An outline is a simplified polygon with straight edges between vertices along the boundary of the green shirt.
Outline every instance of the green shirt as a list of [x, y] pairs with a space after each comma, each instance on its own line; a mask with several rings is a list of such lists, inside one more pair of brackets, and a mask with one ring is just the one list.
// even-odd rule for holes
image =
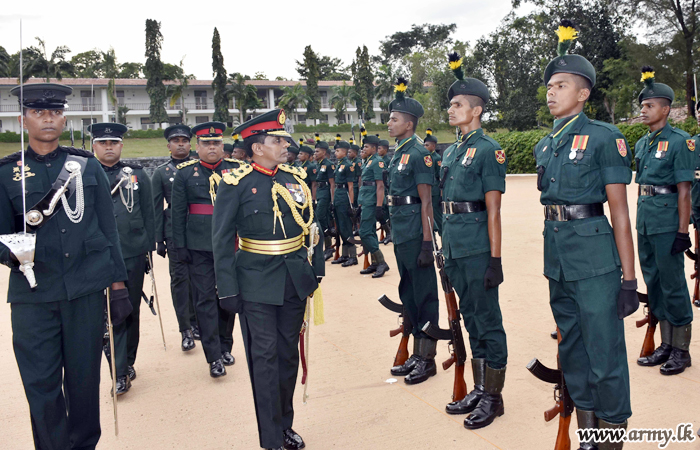
[[[365, 160], [362, 170], [361, 177], [363, 182], [374, 181], [382, 181], [385, 165], [383, 159], [377, 155], [373, 154]], [[359, 192], [359, 204], [366, 207], [375, 207], [377, 202], [376, 185], [370, 185], [366, 186], [361, 186]]]
[[[648, 185], [676, 185], [682, 182], [692, 182], [694, 178], [694, 169], [696, 165], [696, 159], [694, 142], [686, 132], [672, 127], [667, 123], [663, 128], [653, 133], [648, 133], [639, 140], [635, 147], [635, 155], [637, 170], [635, 181], [639, 184]], [[647, 235], [677, 231], [679, 223], [678, 208], [678, 193], [650, 196], [639, 196], [637, 203], [637, 221], [636, 226], [639, 233]]]
[[338, 184], [353, 182], [354, 172], [354, 163], [350, 161], [347, 157], [345, 157], [338, 161], [335, 170], [334, 176], [337, 190]]
[[[190, 157], [180, 160], [171, 157], [170, 161], [156, 168], [153, 174], [151, 181], [153, 196], [155, 223], [155, 236], [156, 242], [163, 242], [168, 238], [172, 238], [171, 208], [172, 204], [172, 187], [178, 164], [188, 161]], [[167, 203], [167, 208], [163, 203]]]
[[316, 181], [318, 167], [316, 163], [310, 160], [302, 162], [298, 161], [296, 166], [304, 170], [307, 176], [305, 180], [307, 184], [310, 188], [312, 182]]
[[433, 166], [435, 177], [432, 187], [431, 193], [432, 197], [440, 199], [440, 187], [439, 187], [441, 179], [442, 160], [442, 156], [436, 151], [432, 151], [430, 154], [433, 160]]
[[[320, 183], [324, 182], [328, 183], [329, 179], [334, 178], [335, 166], [325, 157], [318, 165], [318, 170], [316, 178], [316, 181]], [[329, 186], [319, 186], [319, 189], [329, 189]]]
[[[445, 150], [442, 166], [448, 169], [443, 189], [443, 201], [461, 202], [470, 201], [485, 201], [485, 192], [494, 191], [505, 192], [505, 179], [507, 168], [505, 153], [496, 141], [484, 134], [483, 129], [478, 129], [469, 133], [461, 142], [457, 142]], [[446, 258], [459, 258], [489, 252], [490, 246], [488, 231], [488, 211], [482, 211], [473, 213], [444, 215], [442, 233]]]
[[[699, 183], [700, 175], [700, 151], [694, 151], [695, 155], [693, 158], [693, 162], [695, 171], [695, 175], [691, 191], [692, 207], [692, 218], [693, 223], [698, 224], [698, 220], [700, 220], [700, 181]], [[693, 136], [694, 145], [696, 146], [700, 140], [700, 134]]]
[[[417, 186], [422, 183], [432, 186], [434, 178], [433, 160], [428, 150], [424, 148], [417, 136], [413, 135], [412, 137], [400, 141], [397, 146], [389, 168], [389, 178], [390, 182], [389, 195], [396, 196], [406, 196], [419, 197]], [[392, 237], [394, 244], [400, 244], [416, 238], [423, 235], [422, 227], [421, 210], [420, 204], [413, 204], [389, 207], [392, 226]]]

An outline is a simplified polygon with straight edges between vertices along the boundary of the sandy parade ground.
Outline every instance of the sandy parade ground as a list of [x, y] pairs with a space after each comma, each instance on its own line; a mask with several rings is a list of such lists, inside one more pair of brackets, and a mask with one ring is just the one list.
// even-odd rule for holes
[[[543, 215], [534, 176], [509, 176], [503, 203], [503, 261], [505, 281], [500, 288], [500, 301], [508, 343], [509, 360], [504, 393], [505, 415], [486, 428], [471, 432], [462, 427], [464, 416], [449, 416], [443, 411], [452, 391], [454, 367], [444, 372], [438, 364], [438, 375], [416, 386], [388, 382], [399, 338], [390, 338], [388, 332], [397, 326], [397, 316], [376, 302], [383, 293], [398, 302], [399, 277], [391, 244], [382, 248], [391, 269], [381, 280], [358, 274], [361, 265], [348, 268], [328, 264], [322, 285], [326, 323], [311, 328], [309, 402], [303, 406], [301, 383], [296, 390], [294, 429], [302, 435], [309, 449], [553, 449], [558, 419], [545, 424], [542, 413], [554, 405], [552, 386], [539, 381], [526, 370], [527, 363], [535, 356], [550, 367], [556, 367], [556, 342], [549, 337], [555, 327], [548, 301], [548, 285], [543, 275]], [[180, 337], [170, 296], [167, 261], [155, 255], [155, 271], [168, 350], [164, 352], [157, 319], [144, 304], [141, 310], [141, 341], [135, 368], [138, 373], [131, 390], [119, 399], [119, 437], [115, 437], [110, 393], [111, 385], [106, 362], [102, 363], [101, 402], [102, 437], [98, 449], [259, 449], [252, 394], [238, 322], [234, 332], [236, 365], [227, 368], [228, 375], [217, 380], [210, 378], [201, 345], [187, 354], [180, 350]], [[663, 377], [656, 368], [642, 368], [636, 364], [646, 328], [637, 329], [634, 322], [644, 316], [641, 308], [625, 320], [633, 415], [628, 423], [630, 428], [676, 428], [679, 423], [692, 423], [695, 431], [700, 427], [700, 361], [678, 376]], [[0, 414], [3, 449], [28, 449], [33, 447], [28, 406], [13, 353], [10, 308], [7, 304], [0, 314]], [[700, 359], [700, 329], [696, 326], [690, 354]], [[667, 449], [700, 449], [700, 437], [692, 443], [671, 443]], [[637, 185], [633, 183], [628, 189], [633, 228]], [[659, 449], [656, 443], [626, 444], [625, 449]], [[8, 268], [0, 269], [0, 292], [7, 292]], [[445, 341], [438, 344], [438, 363], [449, 357]], [[446, 327], [444, 296], [440, 289], [441, 327]], [[692, 262], [686, 258], [686, 273], [692, 294]], [[467, 361], [467, 386], [472, 389], [471, 369]], [[642, 293], [645, 289], [638, 264], [636, 269]], [[574, 417], [570, 431], [576, 449]], [[150, 293], [148, 276], [143, 291]], [[661, 340], [657, 330], [656, 345]]]

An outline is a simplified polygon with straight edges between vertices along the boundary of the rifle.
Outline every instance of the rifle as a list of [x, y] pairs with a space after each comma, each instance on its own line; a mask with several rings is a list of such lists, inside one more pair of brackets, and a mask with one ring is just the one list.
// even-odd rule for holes
[[[450, 353], [450, 358], [443, 362], [442, 366], [445, 371], [455, 363], [455, 372], [452, 399], [454, 402], [462, 400], [467, 394], [467, 390], [464, 376], [465, 364], [467, 357], [460, 321], [460, 314], [457, 305], [456, 296], [452, 285], [446, 274], [444, 256], [442, 250], [438, 250], [435, 237], [435, 230], [433, 229], [431, 234], [433, 247], [433, 252], [436, 262], [445, 296], [448, 315], [449, 329], [443, 330], [428, 321], [422, 329], [427, 335], [436, 340], [447, 340]], [[428, 220], [432, 230], [431, 219]]]
[[[147, 264], [146, 271], [150, 276], [152, 291], [150, 302], [148, 300], [147, 302], [153, 314], [158, 316], [161, 332], [164, 348], [164, 350], [167, 350], [162, 322], [162, 319], [160, 313], [158, 296], [157, 292], [156, 283], [154, 275], [154, 268], [151, 255], [151, 252], [147, 252]], [[158, 311], [158, 315], [154, 310], [152, 305], [155, 298], [155, 305]]]
[[[548, 368], [539, 362], [537, 358], [533, 359], [526, 367], [535, 377], [543, 381], [554, 385], [554, 390], [555, 406], [544, 413], [544, 418], [547, 423], [559, 414], [559, 425], [557, 437], [554, 450], [571, 450], [571, 443], [569, 435], [569, 430], [571, 419], [571, 415], [574, 409], [574, 404], [569, 394], [559, 360], [559, 356], [557, 353], [557, 370]], [[561, 342], [561, 335], [557, 327], [558, 342]]]
[[[698, 264], [698, 257], [700, 238], [700, 233], [696, 227], [695, 230], [695, 250], [694, 252], [689, 249], [685, 252], [686, 256], [690, 259], [694, 261], [694, 271], [691, 275], [691, 279], [695, 280], [695, 284], [693, 293], [693, 297], [691, 298], [691, 302], [697, 306], [700, 306], [699, 302], [700, 302], [700, 276]], [[700, 226], [700, 224], [695, 224], [696, 226]]]
[[398, 350], [394, 360], [393, 366], [401, 366], [409, 359], [408, 344], [409, 338], [413, 330], [413, 326], [403, 306], [390, 300], [386, 295], [382, 295], [378, 300], [382, 305], [391, 311], [398, 313], [400, 319], [403, 319], [398, 329], [390, 330], [389, 335], [393, 337], [401, 333], [402, 335]]
[[650, 355], [654, 352], [655, 348], [654, 336], [657, 325], [659, 321], [650, 310], [648, 295], [638, 292], [638, 296], [640, 303], [644, 304], [644, 310], [645, 316], [643, 319], [636, 321], [636, 327], [640, 328], [647, 324], [647, 329], [641, 350], [640, 357], [646, 357]]
[[331, 212], [334, 229], [333, 234], [335, 238], [335, 251], [334, 255], [333, 260], [336, 260], [340, 258], [340, 248], [341, 244], [340, 239], [339, 225], [337, 219], [337, 215], [334, 207], [331, 205]]

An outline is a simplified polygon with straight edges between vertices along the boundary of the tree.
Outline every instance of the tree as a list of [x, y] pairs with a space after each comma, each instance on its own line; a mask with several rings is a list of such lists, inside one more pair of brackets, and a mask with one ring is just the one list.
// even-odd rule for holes
[[357, 95], [354, 88], [344, 83], [340, 86], [334, 86], [332, 89], [332, 96], [330, 100], [331, 103], [336, 112], [335, 116], [338, 123], [345, 123], [345, 114], [347, 110], [347, 105], [353, 101], [357, 100]]
[[[175, 106], [177, 102], [181, 99], [184, 91], [191, 80], [195, 79], [195, 76], [191, 74], [185, 75], [184, 68], [184, 56], [180, 62], [179, 67], [182, 69], [180, 78], [174, 80], [177, 84], [168, 84], [166, 87], [166, 98], [170, 97], [169, 105], [171, 108]], [[180, 123], [186, 124], [186, 115], [188, 111], [183, 101], [180, 113]], [[218, 120], [215, 117], [214, 120]]]
[[378, 69], [376, 74], [375, 97], [379, 102], [380, 108], [382, 109], [382, 113], [388, 113], [388, 107], [394, 96], [394, 87], [395, 81], [398, 75], [393, 71], [391, 65], [381, 65]]
[[146, 50], [145, 55], [147, 59], [144, 69], [144, 73], [147, 79], [147, 85], [146, 89], [150, 99], [149, 117], [152, 123], [161, 123], [169, 121], [164, 104], [167, 98], [165, 86], [163, 82], [164, 76], [164, 66], [160, 58], [162, 42], [163, 37], [160, 31], [160, 23], [152, 19], [146, 19]]
[[368, 50], [366, 46], [356, 48], [356, 56], [351, 66], [353, 77], [353, 81], [356, 94], [356, 104], [359, 117], [363, 120], [369, 120], [375, 117], [373, 109], [374, 93], [374, 78], [371, 68]]
[[291, 111], [294, 115], [294, 122], [298, 123], [297, 109], [302, 105], [307, 105], [308, 97], [306, 93], [306, 89], [299, 82], [293, 86], [284, 86], [282, 89], [284, 94], [280, 97], [279, 106], [287, 111]]
[[610, 58], [604, 61], [604, 67], [603, 71], [607, 76], [611, 82], [609, 86], [601, 89], [604, 96], [604, 106], [611, 119], [611, 123], [616, 124], [616, 112], [618, 117], [631, 114], [632, 109], [632, 105], [635, 100], [635, 92], [639, 85], [633, 81], [638, 72], [627, 60]]
[[62, 79], [64, 75], [69, 76], [74, 76], [74, 69], [71, 63], [66, 60], [66, 56], [70, 53], [70, 49], [66, 46], [59, 46], [49, 56], [47, 52], [45, 42], [37, 36], [36, 38], [40, 47], [30, 47], [26, 52], [28, 58], [24, 59], [23, 75], [24, 81], [33, 76], [46, 78], [46, 82], [50, 82], [50, 78]]
[[319, 63], [317, 55], [313, 51], [311, 46], [305, 46], [303, 65], [306, 69], [307, 114], [307, 118], [314, 119], [320, 119], [324, 116], [320, 113], [321, 101], [318, 86], [318, 82], [320, 74], [319, 69]]
[[433, 24], [413, 25], [410, 31], [404, 32], [397, 32], [389, 36], [384, 40], [380, 42], [380, 50], [385, 62], [394, 62], [414, 52], [422, 50], [424, 51], [434, 47], [449, 45], [452, 41], [450, 35], [456, 30], [456, 24], [449, 24], [431, 25]]
[[[343, 66], [342, 61], [338, 58], [333, 58], [326, 56], [317, 55], [319, 75], [319, 80], [343, 81], [343, 80], [347, 81], [351, 79], [350, 75], [348, 73], [348, 68]], [[302, 80], [307, 80], [308, 72], [304, 64], [296, 60], [297, 65], [296, 70]]]
[[118, 78], [131, 79], [137, 79], [142, 77], [142, 73], [144, 69], [143, 64], [131, 62], [127, 62], [120, 65], [120, 72]]
[[240, 119], [241, 124], [245, 121], [247, 110], [253, 110], [263, 106], [257, 95], [257, 90], [254, 86], [246, 84], [246, 80], [250, 80], [250, 76], [237, 73], [229, 74], [229, 84], [231, 84], [228, 94], [234, 98], [236, 107], [239, 111]]
[[4, 47], [0, 46], [0, 77], [11, 77], [11, 57], [7, 52]]
[[267, 77], [264, 72], [260, 71], [259, 71], [257, 72], [256, 72], [253, 78], [253, 79], [258, 80], [267, 80]]
[[163, 80], [176, 80], [182, 78], [184, 75], [184, 71], [182, 67], [174, 64], [167, 63], [163, 63]]
[[76, 55], [71, 58], [71, 63], [74, 67], [76, 77], [87, 78], [98, 78], [102, 76], [103, 55], [101, 51], [97, 49], [93, 49]]
[[221, 41], [219, 33], [216, 27], [213, 34], [212, 47], [212, 67], [214, 75], [214, 79], [212, 83], [212, 87], [214, 91], [214, 110], [213, 121], [228, 122], [229, 113], [228, 108], [227, 73], [224, 67], [224, 59], [221, 50]]

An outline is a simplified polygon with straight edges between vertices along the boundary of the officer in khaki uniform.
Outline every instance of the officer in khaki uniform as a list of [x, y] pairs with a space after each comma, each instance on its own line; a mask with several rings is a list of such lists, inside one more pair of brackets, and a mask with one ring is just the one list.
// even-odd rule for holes
[[314, 157], [317, 165], [316, 184], [317, 184], [315, 213], [324, 234], [324, 257], [326, 261], [333, 256], [333, 243], [330, 235], [331, 219], [331, 206], [333, 203], [333, 194], [335, 190], [335, 165], [330, 162], [327, 158], [329, 147], [328, 143], [320, 140], [318, 133], [315, 134], [316, 142]]
[[[549, 110], [555, 116], [554, 130], [533, 148], [537, 166], [537, 186], [541, 193], [540, 202], [545, 205], [544, 240], [544, 275], [549, 279], [550, 305], [562, 338], [559, 344], [559, 359], [570, 394], [576, 407], [579, 428], [625, 428], [631, 414], [629, 376], [626, 353], [623, 318], [638, 308], [637, 285], [634, 269], [634, 251], [628, 212], [626, 187], [631, 181], [631, 157], [627, 143], [617, 128], [609, 124], [588, 119], [582, 111], [596, 81], [595, 70], [589, 61], [579, 55], [567, 54], [568, 49], [578, 32], [570, 21], [564, 20], [558, 30], [560, 41], [558, 48], [559, 56], [549, 63], [544, 74]], [[623, 444], [604, 442], [599, 444], [598, 450], [621, 449]], [[612, 222], [612, 228], [605, 215], [603, 204], [608, 201]], [[593, 442], [581, 444], [582, 449], [595, 449]]]
[[[324, 259], [313, 216], [311, 193], [305, 181], [305, 170], [285, 165], [289, 136], [284, 130], [285, 112], [278, 108], [240, 125], [236, 130], [242, 136], [253, 161], [224, 175], [214, 210], [213, 225], [214, 258], [221, 305], [232, 313], [240, 312], [241, 327], [252, 386], [260, 443], [262, 448], [295, 450], [305, 448], [304, 440], [292, 429], [294, 416], [293, 400], [299, 364], [298, 345], [307, 299], [318, 287], [324, 272]], [[234, 253], [236, 235], [240, 237], [240, 249]], [[281, 214], [277, 217], [274, 212], [278, 207]]]
[[[179, 260], [173, 240], [171, 215], [172, 211], [172, 188], [178, 165], [190, 160], [190, 142], [192, 134], [190, 126], [179, 124], [171, 126], [164, 130], [164, 136], [167, 140], [170, 153], [170, 160], [156, 168], [151, 181], [154, 200], [156, 247], [157, 254], [164, 258], [168, 254], [171, 295], [182, 339], [180, 348], [184, 351], [189, 351], [195, 348], [195, 340], [200, 338], [194, 310], [192, 291], [190, 285], [188, 263]], [[168, 207], [164, 208], [164, 200]]]
[[231, 354], [233, 339], [234, 316], [221, 309], [218, 305], [212, 243], [212, 216], [218, 188], [222, 176], [238, 167], [241, 161], [223, 158], [223, 133], [226, 127], [222, 122], [208, 122], [194, 127], [192, 131], [197, 137], [197, 150], [201, 159], [188, 161], [180, 164], [173, 184], [172, 203], [172, 226], [174, 243], [179, 259], [189, 264], [190, 281], [193, 291], [197, 320], [200, 328], [201, 340], [206, 359], [210, 366], [210, 375], [215, 378], [226, 375], [225, 367], [235, 364], [235, 359]]
[[[12, 344], [28, 404], [35, 449], [95, 449], [101, 436], [100, 417], [100, 371], [105, 302], [104, 289], [112, 286], [110, 306], [113, 324], [121, 324], [132, 309], [124, 283], [127, 276], [121, 251], [108, 180], [98, 162], [90, 152], [59, 145], [59, 137], [66, 124], [64, 113], [66, 98], [73, 91], [70, 87], [49, 82], [13, 87], [11, 94], [19, 97], [23, 90], [22, 121], [29, 138], [23, 169], [20, 151], [0, 159], [0, 234], [7, 236], [24, 231], [23, 212], [27, 210], [27, 232], [35, 236], [33, 269], [36, 285], [33, 290], [19, 266], [16, 254], [0, 243], [0, 262], [10, 268], [7, 298], [11, 310]], [[49, 201], [58, 200], [52, 213], [44, 214]], [[23, 205], [22, 172], [25, 176], [26, 210]], [[64, 195], [56, 195], [62, 186], [69, 188]], [[6, 438], [4, 447], [15, 446]], [[77, 177], [69, 178], [78, 168]]]
[[[118, 396], [127, 392], [136, 376], [134, 366], [140, 337], [140, 307], [144, 278], [147, 268], [147, 253], [155, 249], [155, 234], [153, 200], [150, 180], [141, 165], [126, 163], [120, 160], [123, 145], [122, 136], [128, 130], [125, 125], [114, 123], [97, 123], [89, 126], [88, 131], [92, 134], [93, 149], [105, 172], [110, 183], [115, 216], [123, 255], [128, 277], [126, 284], [133, 310], [124, 323], [114, 327], [115, 338], [116, 388]], [[110, 361], [108, 340], [103, 346], [109, 362]]]
[[352, 206], [354, 201], [354, 190], [353, 181], [355, 169], [355, 164], [346, 156], [351, 145], [347, 142], [342, 140], [338, 140], [335, 146], [336, 166], [334, 177], [335, 183], [335, 190], [333, 199], [333, 203], [339, 234], [342, 241], [342, 252], [339, 258], [331, 262], [331, 264], [341, 264], [343, 268], [358, 264], [355, 244], [349, 242], [353, 235], [353, 219], [355, 212]]
[[436, 151], [438, 140], [434, 135], [432, 129], [428, 128], [426, 131], [426, 136], [424, 139], [424, 146], [430, 153], [433, 160], [433, 165], [435, 176], [432, 188], [433, 213], [435, 220], [434, 227], [439, 235], [442, 236], [442, 225], [441, 188], [440, 188], [442, 164], [442, 156]]
[[432, 228], [429, 224], [433, 221], [431, 191], [434, 178], [433, 159], [415, 134], [419, 119], [425, 111], [420, 103], [404, 94], [407, 88], [407, 81], [400, 77], [395, 86], [396, 98], [389, 106], [391, 112], [388, 127], [390, 136], [399, 139], [389, 170], [390, 183], [388, 201], [391, 219], [395, 255], [400, 276], [399, 295], [413, 325], [414, 347], [413, 354], [404, 365], [393, 367], [391, 373], [397, 376], [405, 376], [404, 381], [408, 384], [418, 384], [436, 374], [435, 358], [437, 341], [427, 336], [422, 330], [427, 322], [438, 323], [438, 302], [437, 283], [432, 244]]
[[468, 333], [472, 356], [472, 370], [475, 388], [462, 400], [448, 404], [445, 410], [450, 414], [470, 414], [464, 421], [465, 428], [476, 429], [487, 426], [504, 413], [502, 393], [504, 385], [507, 360], [507, 345], [499, 303], [498, 287], [503, 281], [501, 258], [501, 196], [505, 191], [506, 155], [497, 142], [485, 134], [481, 126], [481, 116], [489, 97], [489, 91], [484, 83], [474, 78], [465, 78], [461, 66], [462, 60], [457, 53], [449, 55], [450, 66], [457, 78], [448, 91], [450, 106], [448, 113], [450, 125], [460, 127], [462, 139], [445, 150], [443, 159], [444, 189], [442, 238], [446, 272], [460, 300], [459, 307]]
[[647, 66], [642, 69], [642, 80], [647, 84], [638, 97], [643, 122], [650, 127], [649, 132], [638, 141], [635, 147], [637, 168], [636, 180], [639, 185], [639, 195], [637, 205], [637, 227], [640, 264], [647, 289], [651, 311], [659, 321], [662, 343], [650, 356], [638, 358], [638, 364], [644, 366], [661, 365], [660, 372], [665, 375], [679, 374], [692, 364], [689, 351], [693, 313], [685, 277], [683, 252], [691, 246], [688, 228], [691, 210], [691, 184], [694, 178], [695, 156], [695, 141], [684, 131], [672, 127], [666, 122], [674, 96], [673, 90], [665, 84], [655, 82], [653, 68]]
[[376, 153], [379, 140], [376, 136], [367, 136], [364, 140], [363, 151], [366, 156], [360, 178], [361, 186], [359, 193], [359, 204], [362, 209], [360, 227], [360, 236], [365, 251], [371, 255], [371, 263], [367, 268], [360, 271], [361, 274], [372, 274], [372, 278], [381, 278], [389, 269], [382, 252], [379, 248], [379, 244], [377, 236], [376, 223], [385, 221], [383, 205], [385, 196], [384, 175], [385, 163]]

